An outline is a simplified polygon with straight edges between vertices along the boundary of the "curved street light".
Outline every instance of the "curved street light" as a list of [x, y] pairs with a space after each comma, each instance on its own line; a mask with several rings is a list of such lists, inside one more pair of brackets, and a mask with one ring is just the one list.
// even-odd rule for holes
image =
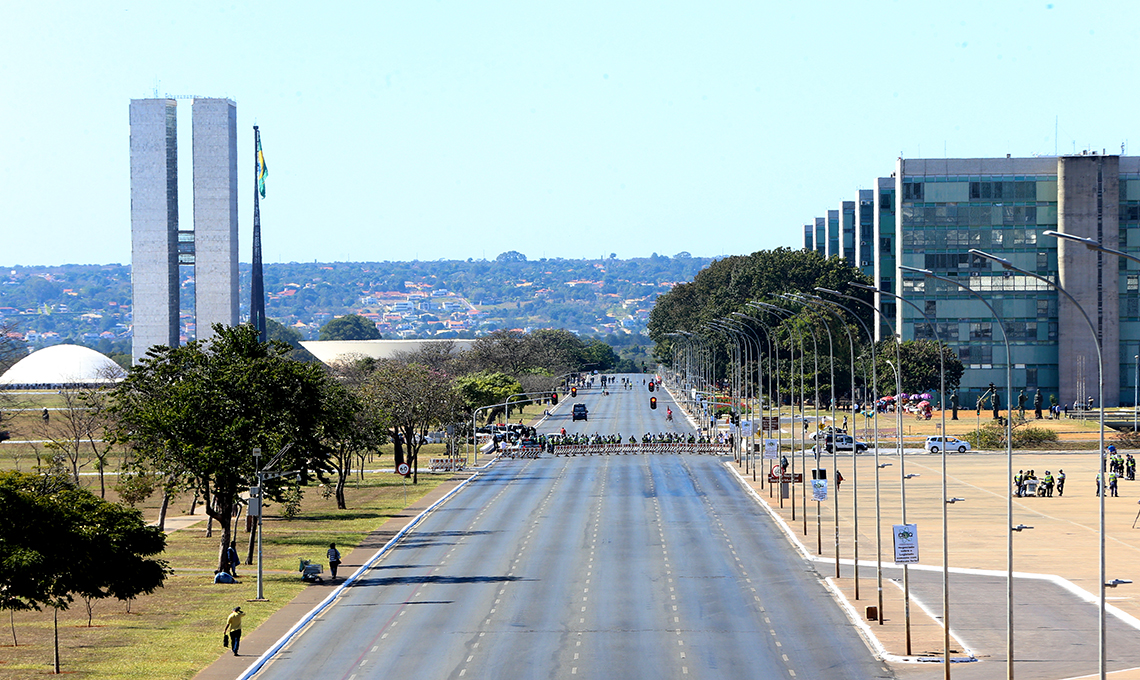
[[[1106, 635], [1105, 622], [1106, 618], [1105, 565], [1105, 500], [1106, 492], [1105, 447], [1104, 436], [1105, 432], [1104, 369], [1103, 357], [1100, 337], [1088, 314], [1072, 295], [1059, 284], [1037, 274], [1014, 266], [1009, 260], [975, 249], [969, 249], [969, 253], [995, 262], [1007, 271], [1014, 271], [1041, 281], [1065, 296], [1081, 313], [1092, 335], [1097, 352], [1098, 365], [1099, 411], [1100, 499], [1100, 540], [1099, 563], [1100, 596], [1099, 609], [1099, 677], [1104, 678], [1106, 674]], [[1093, 250], [1110, 251], [1102, 246]], [[1116, 254], [1127, 255], [1114, 250]]]
[[[929, 270], [899, 265], [900, 271], [915, 273], [959, 287], [982, 302], [990, 311], [1001, 330], [1006, 352], [1007, 399], [1012, 393], [1012, 359], [1010, 346], [1002, 317], [998, 315], [988, 300], [972, 288], [954, 279], [938, 275]], [[1007, 676], [1010, 680], [1014, 677], [1013, 640], [1013, 533], [1009, 530], [1007, 537]], [[1006, 424], [1007, 484], [1013, 479], [1012, 466], [1012, 417], [1012, 410], [1008, 409]], [[1007, 493], [1007, 527], [1012, 527], [1013, 506], [1012, 493]]]

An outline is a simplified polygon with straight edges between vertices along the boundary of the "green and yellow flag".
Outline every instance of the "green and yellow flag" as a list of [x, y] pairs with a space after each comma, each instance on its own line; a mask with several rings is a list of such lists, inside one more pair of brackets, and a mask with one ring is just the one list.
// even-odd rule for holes
[[258, 192], [263, 199], [266, 195], [265, 182], [268, 172], [264, 157], [259, 135], [258, 135], [256, 152], [257, 174], [257, 180]]

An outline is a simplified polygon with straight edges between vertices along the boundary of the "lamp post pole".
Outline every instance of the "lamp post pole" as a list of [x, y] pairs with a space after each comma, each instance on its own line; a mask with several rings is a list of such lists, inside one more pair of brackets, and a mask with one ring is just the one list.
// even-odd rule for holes
[[[883, 626], [883, 611], [882, 544], [880, 471], [883, 466], [879, 463], [878, 398], [877, 359], [874, 335], [868, 326], [852, 309], [841, 303], [828, 300], [829, 304], [846, 311], [863, 329], [868, 338], [871, 351], [871, 362], [872, 374], [871, 381], [874, 436], [875, 492], [876, 569], [878, 618], [879, 624]], [[835, 296], [857, 300], [839, 292], [816, 286], [815, 291]]]
[[851, 283], [856, 287], [887, 295], [908, 305], [921, 315], [929, 325], [938, 344], [940, 371], [941, 451], [942, 498], [943, 574], [943, 648], [944, 678], [949, 680], [951, 663], [950, 658], [950, 630], [948, 560], [948, 517], [947, 466], [945, 403], [945, 377], [944, 344], [934, 320], [914, 303], [889, 291], [878, 290], [872, 286], [856, 283]]
[[[817, 296], [811, 295], [806, 298], [818, 303], [825, 310], [839, 321], [849, 340], [849, 354], [851, 387], [850, 391], [852, 426], [852, 466], [853, 532], [852, 530], [853, 546], [854, 600], [859, 600], [860, 592], [858, 574], [859, 565], [858, 554], [858, 515], [857, 452], [854, 402], [855, 404], [855, 395], [854, 340], [849, 328], [843, 321], [841, 315], [832, 308], [829, 302]], [[836, 534], [836, 573], [839, 577], [839, 542], [838, 471], [836, 466], [835, 530]], [[833, 468], [837, 465], [835, 458], [835, 450], [833, 446]]]
[[[774, 399], [776, 406], [777, 457], [782, 451], [782, 431], [779, 424], [782, 401], [779, 387], [778, 340], [774, 335], [772, 329], [757, 318], [734, 311], [736, 315], [754, 322], [764, 330], [769, 347], [768, 373], [769, 379], [769, 399]], [[772, 383], [773, 376], [776, 383], [772, 390]], [[763, 476], [761, 476], [761, 488], [763, 488]], [[761, 414], [763, 405], [761, 395]], [[782, 495], [780, 500], [782, 508]], [[762, 440], [766, 439], [762, 435]]]
[[1100, 337], [1088, 314], [1072, 295], [1059, 284], [1039, 275], [1017, 267], [1007, 260], [976, 249], [969, 249], [970, 254], [982, 257], [997, 263], [1006, 271], [1013, 271], [1040, 281], [1056, 290], [1067, 298], [1081, 313], [1092, 335], [1097, 352], [1098, 366], [1098, 379], [1100, 475], [1100, 557], [1099, 561], [1100, 577], [1099, 593], [1100, 597], [1099, 616], [1099, 671], [1101, 679], [1106, 677], [1106, 592], [1105, 535], [1105, 500], [1107, 484], [1105, 465], [1105, 418], [1104, 372], [1103, 357]]
[[[1014, 680], [1013, 596], [1013, 533], [1015, 529], [1013, 523], [1013, 495], [1007, 491], [1007, 651], [1007, 680]], [[1001, 330], [1006, 352], [1006, 367], [1007, 397], [1012, 394], [1012, 359], [1010, 346], [1002, 318], [994, 309], [988, 300], [972, 288], [951, 278], [938, 275], [929, 270], [899, 265], [900, 271], [916, 273], [959, 287], [982, 302], [990, 311]], [[1007, 485], [1013, 480], [1012, 466], [1012, 417], [1006, 417]]]

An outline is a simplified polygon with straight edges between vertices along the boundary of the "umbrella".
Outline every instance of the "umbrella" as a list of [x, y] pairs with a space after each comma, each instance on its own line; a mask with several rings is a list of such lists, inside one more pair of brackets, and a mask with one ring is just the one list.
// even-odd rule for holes
[[918, 405], [919, 408], [925, 408], [929, 406], [930, 406], [930, 402], [925, 400], [921, 401]]
[[928, 400], [932, 398], [932, 395], [929, 393], [924, 393], [920, 396], [924, 399]]

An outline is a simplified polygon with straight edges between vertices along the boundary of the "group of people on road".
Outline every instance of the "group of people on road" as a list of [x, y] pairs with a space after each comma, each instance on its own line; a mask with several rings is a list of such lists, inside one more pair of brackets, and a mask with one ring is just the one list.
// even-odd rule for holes
[[1013, 479], [1014, 495], [1018, 497], [1052, 497], [1055, 488], [1059, 497], [1063, 497], [1066, 476], [1062, 468], [1055, 477], [1049, 470], [1045, 471], [1043, 478], [1038, 478], [1034, 469], [1026, 471], [1020, 469]]

